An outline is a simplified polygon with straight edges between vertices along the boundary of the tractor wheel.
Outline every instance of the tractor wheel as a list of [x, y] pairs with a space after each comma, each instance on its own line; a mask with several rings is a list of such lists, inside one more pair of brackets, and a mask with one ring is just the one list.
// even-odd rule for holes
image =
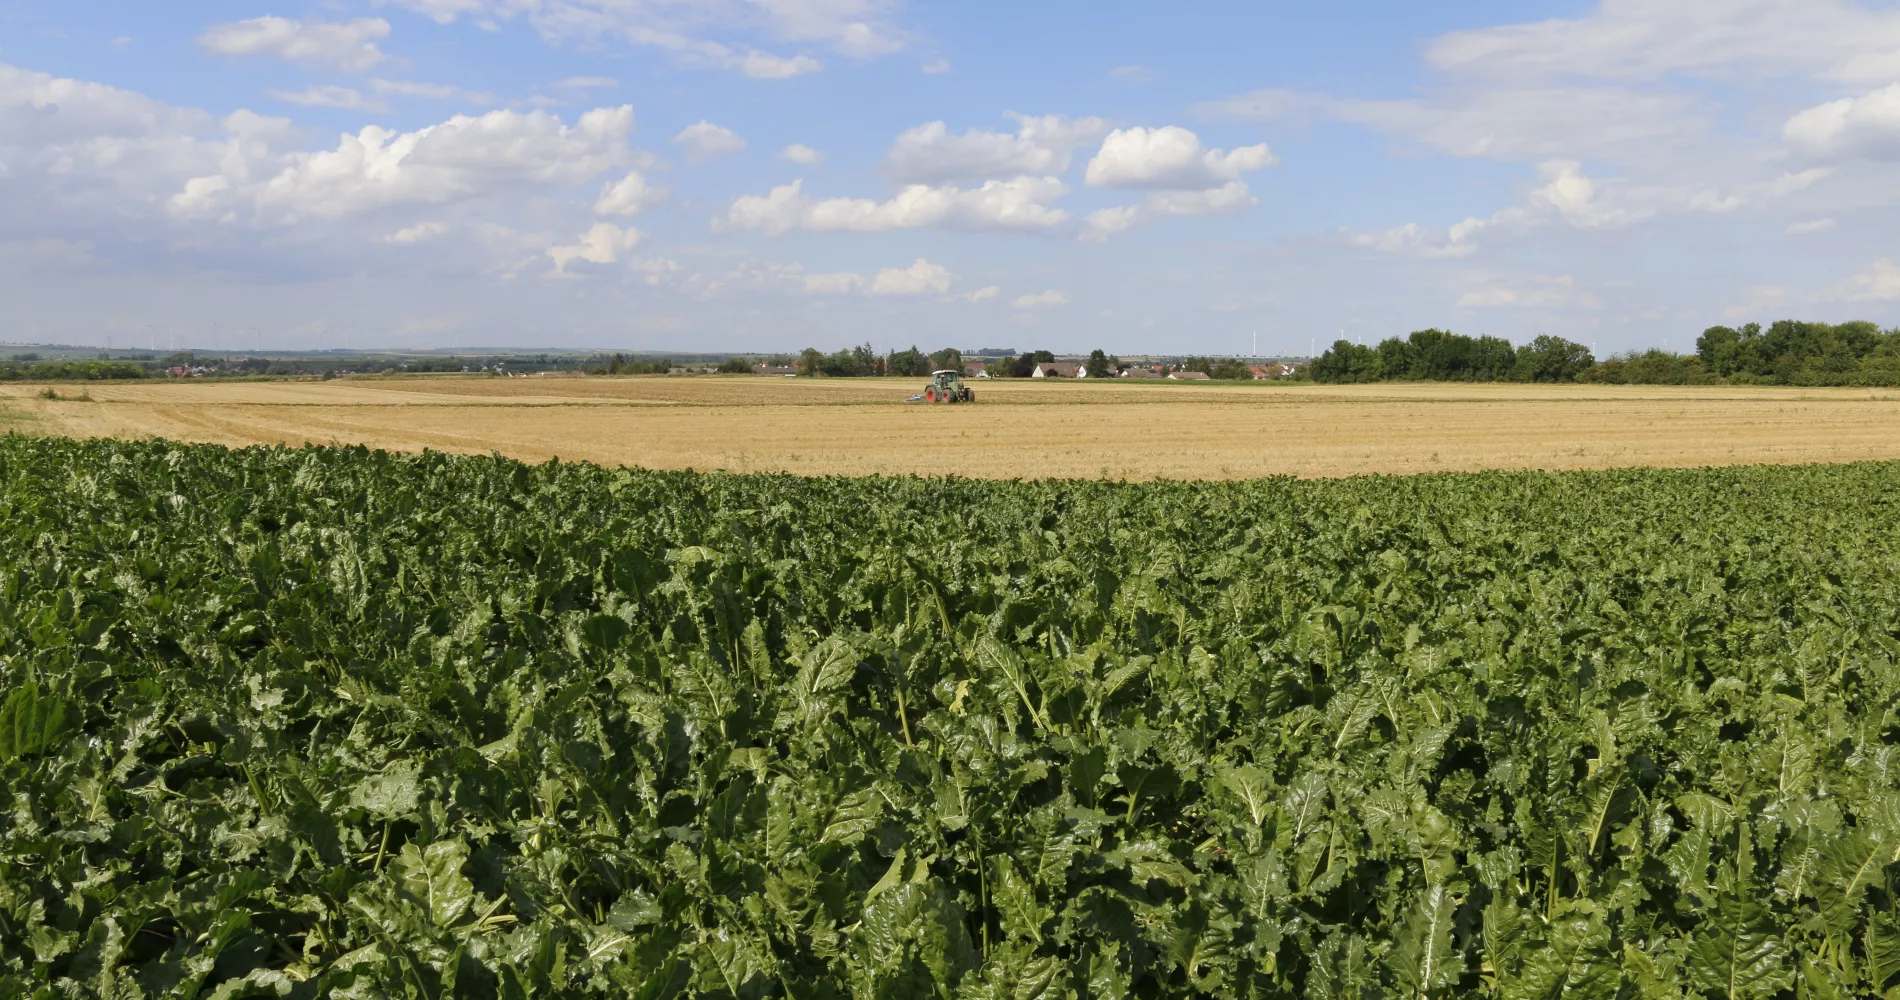
[[972, 390], [966, 388], [963, 392], [963, 402], [974, 402], [974, 394]]
[[927, 402], [936, 402], [936, 395], [933, 388], [932, 390], [927, 390], [925, 397]]

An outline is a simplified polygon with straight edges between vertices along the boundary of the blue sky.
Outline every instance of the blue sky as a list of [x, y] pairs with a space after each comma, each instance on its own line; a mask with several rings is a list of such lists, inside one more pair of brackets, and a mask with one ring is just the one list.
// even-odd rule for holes
[[1601, 3], [928, 3], [898, 0], [373, 0], [54, 3], [0, 0], [0, 340], [147, 346], [559, 346], [720, 351], [908, 345], [1204, 353], [1300, 353], [1342, 335], [1368, 341], [1431, 325], [1522, 340], [1552, 332], [1611, 351], [1662, 344], [1685, 350], [1705, 325], [1795, 317], [1900, 324], [1895, 162], [1900, 156], [1900, 8], [1840, 0], [1607, 0]]

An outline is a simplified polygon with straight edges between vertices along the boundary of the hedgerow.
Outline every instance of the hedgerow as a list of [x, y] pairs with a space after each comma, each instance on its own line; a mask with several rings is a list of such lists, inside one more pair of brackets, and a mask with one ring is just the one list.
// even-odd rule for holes
[[1311, 997], [1736, 997], [1884, 995], [1900, 980], [1900, 714], [1900, 465], [1144, 485], [695, 475], [345, 449], [249, 450], [11, 437], [0, 452], [0, 995], [47, 997]]

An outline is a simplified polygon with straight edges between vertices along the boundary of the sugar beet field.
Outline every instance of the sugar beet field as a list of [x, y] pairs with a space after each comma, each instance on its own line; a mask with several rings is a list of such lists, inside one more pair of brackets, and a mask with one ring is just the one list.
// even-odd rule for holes
[[1148, 485], [701, 475], [346, 449], [246, 449], [5, 437], [0, 450], [0, 997], [871, 997], [1730, 998], [1891, 996], [1900, 980], [1900, 464]]

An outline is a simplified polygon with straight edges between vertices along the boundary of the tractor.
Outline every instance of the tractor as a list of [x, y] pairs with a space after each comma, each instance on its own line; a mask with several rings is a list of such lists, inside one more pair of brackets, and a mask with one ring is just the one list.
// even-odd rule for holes
[[973, 392], [963, 384], [961, 373], [953, 370], [941, 370], [933, 372], [931, 384], [925, 390], [924, 397], [926, 401], [947, 403], [970, 402], [975, 398]]

